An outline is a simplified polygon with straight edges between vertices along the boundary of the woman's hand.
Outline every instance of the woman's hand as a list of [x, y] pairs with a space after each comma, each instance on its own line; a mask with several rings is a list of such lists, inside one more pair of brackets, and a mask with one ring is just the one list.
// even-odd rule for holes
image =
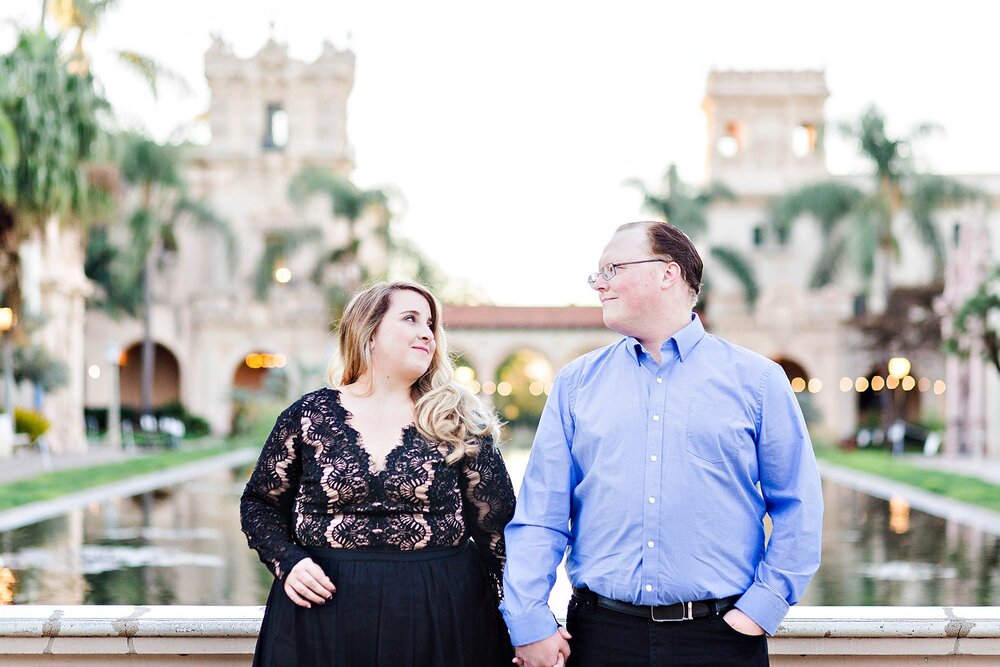
[[309, 557], [300, 560], [292, 569], [284, 581], [284, 590], [293, 603], [302, 607], [311, 608], [311, 603], [322, 604], [331, 599], [337, 589], [322, 569]]

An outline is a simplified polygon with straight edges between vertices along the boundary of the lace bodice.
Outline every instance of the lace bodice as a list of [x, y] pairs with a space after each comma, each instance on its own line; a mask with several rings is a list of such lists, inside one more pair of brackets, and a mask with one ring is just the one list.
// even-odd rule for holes
[[382, 469], [376, 469], [335, 389], [322, 389], [305, 395], [279, 415], [241, 498], [241, 522], [249, 544], [276, 577], [283, 578], [298, 561], [309, 555], [304, 547], [317, 547], [407, 550], [458, 545], [467, 535], [472, 538], [498, 588], [505, 556], [503, 530], [513, 514], [514, 493], [504, 462], [490, 438], [480, 443], [480, 453], [448, 466], [444, 460], [449, 451], [445, 444], [428, 442], [412, 424], [403, 430], [400, 442], [388, 454]]

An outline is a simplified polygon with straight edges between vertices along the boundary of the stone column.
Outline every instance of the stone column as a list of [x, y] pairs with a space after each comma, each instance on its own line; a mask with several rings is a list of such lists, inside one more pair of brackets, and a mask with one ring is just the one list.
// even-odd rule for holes
[[[986, 363], [981, 355], [981, 342], [970, 341], [968, 359], [949, 358], [946, 362], [946, 377], [947, 435], [944, 451], [947, 455], [966, 455], [981, 456], [986, 450], [987, 420], [990, 416], [986, 410]], [[952, 336], [954, 315], [966, 299], [970, 297], [985, 278], [991, 262], [989, 234], [985, 224], [985, 209], [982, 204], [965, 207], [960, 223], [959, 242], [951, 256], [945, 275], [945, 288], [936, 310], [942, 318], [942, 332], [945, 337]]]
[[35, 240], [41, 247], [42, 262], [38, 272], [39, 278], [40, 311], [44, 324], [33, 337], [52, 357], [67, 365], [68, 383], [46, 396], [43, 412], [52, 424], [45, 436], [52, 453], [87, 451], [83, 415], [85, 371], [84, 336], [85, 298], [94, 290], [84, 273], [84, 252], [82, 235], [78, 229], [61, 227], [58, 220], [54, 218], [47, 222], [44, 236]]

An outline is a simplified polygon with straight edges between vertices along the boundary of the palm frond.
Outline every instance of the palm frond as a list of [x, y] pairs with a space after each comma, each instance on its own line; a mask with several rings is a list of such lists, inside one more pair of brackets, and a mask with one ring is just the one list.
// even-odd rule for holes
[[133, 134], [124, 136], [124, 152], [121, 162], [121, 176], [130, 185], [155, 186], [166, 188], [177, 187], [181, 182], [178, 166], [179, 162], [179, 148], [169, 144], [161, 144], [147, 137]]
[[708, 230], [708, 223], [706, 215], [706, 207], [692, 200], [686, 199], [677, 199], [672, 208], [672, 215], [667, 218], [672, 224], [686, 233], [690, 238], [695, 239], [702, 237]]
[[710, 253], [719, 263], [725, 269], [738, 280], [743, 290], [745, 303], [751, 308], [754, 306], [759, 296], [759, 288], [751, 262], [737, 250], [726, 246], [715, 246], [710, 249]]
[[135, 266], [129, 264], [125, 255], [112, 241], [106, 226], [95, 226], [88, 229], [84, 268], [85, 274], [99, 289], [87, 299], [89, 303], [114, 318], [126, 315], [137, 318], [141, 309], [143, 293], [142, 271], [136, 271]]
[[409, 238], [393, 239], [392, 247], [390, 253], [390, 259], [395, 268], [392, 272], [394, 277], [406, 280], [414, 280], [430, 287], [434, 290], [442, 289], [446, 282], [440, 271], [428, 257]]
[[120, 63], [139, 77], [145, 82], [154, 98], [158, 98], [158, 94], [161, 82], [168, 82], [176, 88], [182, 95], [187, 96], [191, 94], [192, 90], [190, 85], [182, 75], [151, 58], [133, 51], [116, 51], [116, 56]]
[[885, 214], [883, 203], [879, 199], [867, 198], [861, 202], [850, 219], [850, 231], [848, 235], [848, 253], [854, 260], [858, 271], [867, 289], [874, 274], [875, 264], [880, 245], [880, 231]]
[[238, 249], [238, 243], [230, 223], [222, 217], [204, 200], [194, 200], [182, 194], [175, 202], [171, 217], [171, 221], [178, 221], [183, 216], [184, 221], [190, 223], [196, 229], [211, 231], [221, 236], [226, 246], [227, 260], [231, 269], [235, 268]]
[[663, 191], [659, 193], [653, 192], [637, 179], [629, 179], [625, 185], [637, 188], [643, 196], [643, 209], [657, 217], [668, 221], [682, 230], [694, 240], [708, 232], [707, 209], [712, 202], [723, 199], [734, 200], [736, 195], [722, 183], [712, 183], [703, 191], [695, 192], [680, 179], [676, 166], [671, 163], [664, 177]]
[[632, 177], [625, 180], [622, 184], [624, 187], [635, 188], [644, 198], [649, 192], [648, 188], [640, 179]]
[[934, 259], [935, 276], [939, 277], [943, 273], [945, 258], [944, 244], [932, 216], [935, 210], [944, 206], [955, 205], [984, 198], [985, 194], [981, 190], [966, 186], [950, 178], [934, 175], [922, 175], [914, 179], [908, 202], [910, 214], [916, 231], [922, 242], [931, 252]]
[[264, 301], [273, 285], [273, 273], [279, 260], [289, 258], [304, 244], [316, 240], [322, 236], [319, 229], [315, 227], [306, 227], [273, 232], [269, 234], [263, 251], [254, 271], [253, 283], [256, 298], [260, 301]]
[[789, 240], [792, 228], [796, 221], [806, 214], [818, 220], [824, 237], [829, 237], [837, 227], [866, 196], [861, 190], [851, 185], [835, 181], [822, 181], [804, 186], [774, 200], [769, 208], [769, 225], [779, 242], [785, 243]]
[[707, 206], [717, 201], [735, 201], [737, 198], [736, 193], [723, 183], [715, 181], [706, 186], [708, 187], [693, 198], [700, 205]]
[[255, 297], [260, 301], [265, 301], [273, 284], [272, 275], [279, 260], [284, 256], [283, 249], [280, 244], [272, 243], [266, 243], [254, 272], [253, 281]]
[[675, 215], [675, 209], [674, 202], [667, 198], [661, 198], [653, 194], [644, 195], [643, 209], [660, 219], [673, 222]]
[[819, 256], [813, 265], [810, 277], [809, 286], [813, 289], [819, 289], [833, 282], [838, 270], [843, 263], [846, 246], [845, 236], [837, 235], [830, 239], [823, 247]]
[[300, 206], [305, 204], [315, 196], [322, 195], [329, 197], [333, 216], [337, 218], [346, 218], [350, 224], [357, 221], [365, 207], [369, 202], [365, 192], [361, 191], [348, 180], [326, 168], [313, 166], [304, 168], [295, 174], [289, 186], [288, 195], [293, 204]]
[[155, 219], [149, 210], [142, 208], [135, 210], [128, 220], [131, 242], [131, 249], [139, 258], [137, 264], [141, 266], [146, 255], [152, 247], [156, 232]]
[[[354, 239], [344, 245], [336, 248], [329, 251], [319, 259], [312, 272], [311, 277], [313, 282], [318, 285], [322, 284], [324, 276], [328, 267], [342, 265], [349, 262], [354, 264], [361, 244], [360, 239]], [[364, 270], [364, 266], [359, 266], [359, 269]]]
[[0, 107], [0, 166], [9, 169], [13, 169], [19, 160], [20, 153], [19, 144], [16, 128], [10, 117]]

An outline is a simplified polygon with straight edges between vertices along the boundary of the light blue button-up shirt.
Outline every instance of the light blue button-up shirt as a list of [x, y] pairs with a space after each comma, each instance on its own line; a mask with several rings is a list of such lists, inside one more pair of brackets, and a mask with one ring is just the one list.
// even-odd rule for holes
[[[662, 345], [660, 365], [631, 336], [572, 361], [558, 375], [540, 421], [512, 520], [505, 530], [507, 553], [502, 610], [515, 646], [549, 637], [557, 628], [547, 602], [557, 568], [568, 546], [567, 571], [572, 584], [615, 599], [645, 606], [741, 595], [737, 606], [772, 635], [791, 606], [798, 600], [819, 564], [822, 516], [821, 487], [814, 454], [801, 412], [781, 366], [761, 356], [706, 333], [696, 314], [690, 323]], [[765, 548], [764, 513], [770, 515], [774, 528]]]

